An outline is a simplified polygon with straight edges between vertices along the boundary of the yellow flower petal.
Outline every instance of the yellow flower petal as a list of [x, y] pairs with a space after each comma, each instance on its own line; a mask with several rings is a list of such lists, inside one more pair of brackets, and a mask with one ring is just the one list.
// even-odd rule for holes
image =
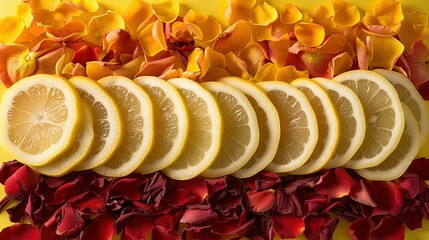
[[272, 36], [272, 26], [254, 25], [252, 25], [252, 32], [253, 40], [256, 41], [260, 42], [263, 41], [269, 41], [274, 39]]
[[278, 69], [275, 75], [275, 80], [277, 81], [281, 81], [285, 82], [290, 83], [294, 80], [300, 78], [307, 78], [309, 77], [309, 73], [306, 69], [305, 71], [300, 71], [295, 68], [295, 66], [291, 65], [287, 65], [289, 66], [285, 66]]
[[41, 9], [45, 9], [51, 11], [53, 11], [61, 1], [62, 0], [30, 0], [29, 3], [31, 7], [32, 10]]
[[[104, 77], [114, 75], [114, 71], [107, 67], [103, 62], [95, 61], [91, 61], [86, 63], [86, 75], [90, 78], [94, 80], [98, 80]], [[74, 74], [72, 73], [74, 69], [70, 70], [68, 69], [69, 74], [72, 75]]]
[[162, 51], [167, 50], [167, 46], [164, 34], [163, 23], [159, 20], [156, 21], [146, 26], [142, 31], [139, 36], [139, 41], [145, 53], [150, 56], [153, 56], [157, 54]]
[[336, 56], [329, 62], [328, 67], [329, 67], [328, 71], [332, 77], [349, 70], [352, 66], [353, 64], [353, 60], [349, 54], [345, 52]]
[[222, 30], [222, 29], [221, 25], [217, 22], [213, 16], [207, 16], [206, 14], [202, 13], [197, 13], [193, 10], [191, 8], [185, 16], [184, 15], [183, 22], [186, 24], [193, 24], [199, 28], [201, 32], [202, 36], [197, 36], [199, 40], [206, 42], [210, 42], [214, 40], [221, 34]]
[[27, 47], [21, 45], [13, 44], [11, 45], [5, 45], [0, 47], [0, 72], [6, 71], [9, 78], [14, 82], [15, 82], [34, 73], [36, 66], [36, 62], [35, 53], [29, 51]]
[[125, 24], [123, 18], [117, 13], [108, 10], [105, 14], [93, 17], [88, 24], [87, 31], [92, 34], [88, 34], [86, 37], [86, 40], [95, 44], [102, 47], [104, 35], [112, 30], [117, 29], [125, 29]]
[[255, 5], [253, 7], [251, 13], [251, 22], [256, 25], [261, 25], [266, 26], [272, 23], [277, 19], [278, 15], [277, 10], [272, 6], [266, 2], [261, 2], [257, 1]]
[[222, 67], [216, 67], [208, 70], [208, 72], [203, 76], [204, 75], [199, 76], [201, 77], [200, 82], [215, 81], [221, 78], [225, 77], [230, 76], [228, 72]]
[[264, 50], [259, 44], [255, 42], [252, 42], [246, 46], [240, 53], [238, 56], [246, 62], [248, 70], [250, 74], [255, 75], [258, 71], [258, 69], [262, 67], [265, 63], [267, 58], [267, 54]]
[[170, 23], [174, 21], [178, 17], [180, 9], [179, 1], [177, 0], [147, 0], [145, 1], [152, 5], [153, 11], [153, 12], [157, 18], [163, 22], [168, 23]]
[[320, 47], [319, 50], [322, 52], [326, 53], [330, 53], [335, 54], [343, 50], [347, 41], [345, 36], [342, 34], [334, 34], [330, 36], [329, 36]]
[[[372, 59], [372, 55], [373, 49], [370, 41], [369, 40], [369, 39], [366, 39], [362, 40], [358, 38], [356, 38], [356, 54], [358, 62], [359, 68], [365, 70], [367, 70], [369, 65], [369, 63]], [[368, 40], [368, 47], [367, 44], [367, 40]]]
[[29, 28], [33, 20], [33, 16], [30, 5], [24, 2], [17, 6], [16, 12], [16, 16], [20, 18], [24, 21], [25, 27]]
[[229, 53], [225, 55], [225, 68], [230, 75], [233, 76], [237, 76], [245, 79], [249, 79], [252, 77], [247, 70], [247, 65], [245, 61], [238, 57], [235, 53], [229, 52]]
[[225, 14], [228, 24], [231, 25], [235, 24], [237, 21], [242, 20], [248, 21], [250, 18], [251, 12], [256, 0], [228, 0], [228, 6], [225, 12]]
[[87, 34], [86, 26], [83, 22], [79, 21], [72, 21], [66, 23], [60, 28], [47, 27], [45, 28], [47, 37], [54, 40], [61, 42], [69, 42], [76, 41], [81, 38], [85, 35]]
[[260, 67], [252, 80], [254, 82], [272, 81], [275, 80], [276, 72], [277, 72], [279, 68], [275, 65], [271, 63], [265, 63], [261, 68]]
[[95, 12], [98, 10], [99, 6], [97, 0], [62, 0], [69, 4], [85, 12], [91, 12], [89, 13]]
[[293, 24], [301, 20], [301, 19], [303, 15], [295, 5], [288, 3], [287, 2], [284, 6], [284, 7], [280, 13], [279, 12], [280, 21], [285, 24]]
[[327, 32], [332, 31], [330, 30], [334, 28], [334, 16], [335, 14], [333, 9], [329, 7], [322, 5], [321, 5], [317, 7], [314, 12], [313, 15], [314, 22], [322, 26]]
[[351, 27], [359, 23], [360, 19], [360, 14], [359, 10], [355, 5], [350, 3], [343, 0], [333, 0], [332, 3], [333, 8], [335, 13], [334, 17], [334, 21], [337, 26], [340, 27]]
[[383, 35], [377, 34], [364, 30], [360, 30], [357, 36], [361, 39], [366, 39], [368, 45], [373, 45], [368, 49], [373, 49], [372, 55], [372, 59], [369, 63], [369, 68], [378, 67], [384, 68], [390, 70], [391, 70], [396, 61], [400, 57], [404, 50], [404, 45], [400, 41], [393, 37], [388, 35]]
[[402, 10], [401, 3], [395, 0], [379, 0], [375, 3], [373, 13], [367, 13], [361, 21], [367, 26], [375, 25], [379, 25], [387, 27], [390, 29], [390, 34], [393, 35], [397, 33], [400, 27], [404, 17]]
[[121, 15], [123, 18], [127, 27], [128, 27], [130, 33], [133, 38], [138, 38], [138, 36], [139, 32], [137, 30], [142, 22], [143, 22], [148, 19], [153, 15], [152, 8], [149, 4], [143, 1], [139, 0], [130, 0], [126, 6], [125, 7]]
[[23, 30], [25, 26], [24, 22], [19, 18], [17, 17], [6, 17], [1, 19], [0, 20], [0, 25], [2, 29], [0, 33], [0, 43], [5, 43], [5, 44], [14, 42], [19, 36]]
[[294, 31], [296, 36], [298, 40], [299, 41], [306, 46], [311, 47], [319, 46], [323, 41], [325, 37], [325, 32], [324, 28], [320, 25], [315, 23], [304, 22], [300, 22], [295, 26]]
[[204, 56], [203, 54], [203, 50], [199, 48], [195, 48], [188, 57], [188, 62], [187, 66], [186, 71], [191, 72], [197, 72], [201, 71], [201, 68]]
[[288, 48], [290, 47], [290, 43], [289, 39], [287, 35], [284, 35], [286, 36], [280, 39], [271, 41], [268, 43], [270, 48], [269, 55], [270, 53], [269, 59], [275, 64], [279, 66], [283, 66], [285, 62], [286, 58], [288, 54]]
[[427, 14], [415, 11], [408, 13], [404, 13], [404, 21], [402, 22], [400, 30], [398, 34], [400, 41], [404, 44], [405, 52], [409, 52], [411, 49], [413, 44], [419, 40], [423, 40], [424, 36], [424, 32], [428, 29], [426, 25]]
[[145, 59], [143, 55], [136, 58], [135, 58], [123, 65], [119, 68], [115, 70], [114, 69], [115, 74], [127, 77], [131, 79], [135, 78], [140, 69], [140, 67], [144, 61]]
[[224, 55], [218, 52], [217, 52], [210, 47], [208, 47], [204, 50], [204, 54], [203, 63], [201, 69], [202, 71], [201, 76], [203, 77], [207, 75], [210, 70], [210, 69], [219, 68], [224, 69], [225, 67], [225, 59]]
[[58, 49], [43, 55], [42, 56], [37, 58], [36, 61], [37, 68], [34, 74], [55, 74], [56, 72], [56, 63], [60, 60], [63, 55], [65, 50], [64, 49], [66, 48], [60, 48]]
[[72, 5], [62, 1], [58, 5], [56, 9], [54, 10], [53, 15], [54, 20], [57, 20], [50, 26], [57, 27], [58, 27], [69, 21], [74, 17], [80, 16], [83, 12]]
[[213, 44], [213, 49], [224, 54], [230, 52], [234, 52], [238, 51], [242, 49], [251, 41], [252, 33], [252, 25], [248, 22], [241, 20], [228, 28], [224, 32]]

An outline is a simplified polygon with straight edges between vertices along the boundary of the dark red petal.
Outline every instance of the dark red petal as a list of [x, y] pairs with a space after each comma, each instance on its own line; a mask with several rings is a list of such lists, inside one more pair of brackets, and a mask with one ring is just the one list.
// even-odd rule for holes
[[424, 180], [417, 175], [412, 173], [405, 173], [402, 177], [395, 181], [395, 182], [398, 186], [400, 188], [401, 192], [404, 197], [409, 199], [413, 199], [419, 194], [423, 193], [426, 188], [426, 184]]
[[171, 209], [171, 210], [167, 212], [164, 214], [160, 214], [154, 217], [153, 222], [156, 224], [154, 225], [159, 225], [163, 226], [167, 229], [175, 229], [179, 224], [185, 210], [181, 210]]
[[309, 215], [305, 220], [305, 228], [304, 233], [307, 239], [332, 239], [332, 236], [335, 229], [340, 219], [336, 218], [330, 218], [330, 216], [326, 214], [321, 214], [323, 215]]
[[305, 211], [303, 212], [306, 214], [311, 214], [314, 212], [316, 212], [331, 205], [331, 199], [321, 195], [314, 195], [310, 196], [307, 196], [304, 202]]
[[13, 206], [14, 207], [9, 208], [6, 210], [9, 216], [9, 220], [12, 222], [20, 222], [24, 219], [25, 215], [25, 210], [27, 203], [27, 201], [20, 201]]
[[2, 211], [4, 207], [8, 204], [11, 198], [11, 197], [6, 195], [0, 202], [0, 212]]
[[416, 174], [421, 178], [426, 181], [427, 180], [429, 180], [429, 159], [424, 158], [421, 158], [413, 160], [407, 171], [408, 172]]
[[402, 196], [401, 191], [397, 185], [392, 182], [387, 182], [375, 181], [371, 182], [377, 191], [377, 200], [376, 198], [377, 206], [374, 208], [373, 215], [393, 215], [399, 212], [404, 203]]
[[245, 235], [248, 239], [263, 240], [273, 240], [276, 235], [276, 234], [273, 227], [272, 220], [271, 218], [265, 216], [262, 216], [255, 218], [253, 223], [251, 226], [247, 227], [247, 230]]
[[376, 191], [372, 185], [366, 180], [362, 179], [357, 180], [359, 181], [355, 181], [350, 191], [349, 196], [351, 199], [357, 202], [364, 204], [368, 206], [375, 207], [377, 204], [374, 199], [375, 191]]
[[98, 53], [99, 52], [98, 48], [93, 48], [87, 45], [84, 45], [76, 51], [75, 52], [71, 61], [71, 62], [76, 63], [78, 63], [85, 67], [87, 62], [93, 61], [97, 61], [99, 60]]
[[349, 234], [353, 240], [369, 240], [372, 228], [372, 224], [370, 220], [368, 218], [363, 217], [359, 218], [358, 218], [350, 225], [348, 230]]
[[274, 230], [281, 238], [295, 238], [300, 235], [304, 232], [305, 227], [304, 218], [290, 215], [277, 214], [272, 215], [272, 222]]
[[247, 198], [251, 211], [258, 213], [263, 213], [270, 210], [274, 205], [276, 200], [276, 191], [272, 189], [266, 189], [268, 190], [258, 191], [251, 190], [246, 193]]
[[105, 201], [102, 197], [97, 194], [93, 192], [85, 192], [70, 199], [67, 201], [74, 204], [78, 210], [84, 213], [89, 213], [93, 214], [100, 213], [105, 211], [106, 205]]
[[187, 190], [182, 188], [174, 188], [171, 190], [164, 196], [163, 201], [164, 201], [169, 205], [174, 207], [178, 207], [186, 205], [186, 204], [194, 201], [196, 197], [195, 196], [191, 196]]
[[0, 169], [0, 183], [4, 185], [5, 185], [5, 181], [17, 171], [23, 164], [15, 160], [13, 161], [3, 162], [3, 163]]
[[287, 193], [291, 193], [296, 191], [297, 189], [306, 188], [314, 188], [318, 179], [317, 177], [306, 177], [302, 178], [295, 178], [289, 183], [285, 185], [285, 188], [284, 188]]
[[220, 221], [216, 221], [212, 222], [211, 226], [211, 230], [212, 232], [217, 234], [224, 235], [228, 234], [229, 235], [234, 234], [243, 233], [247, 231], [249, 227], [251, 227], [254, 222], [255, 219], [247, 219], [247, 214], [244, 210], [243, 213], [242, 211], [238, 220]]
[[85, 229], [82, 235], [81, 240], [111, 240], [113, 237], [115, 231], [114, 224], [115, 220], [111, 216], [105, 215], [101, 215], [91, 221]]
[[217, 213], [215, 212], [211, 209], [187, 209], [184, 213], [180, 221], [182, 223], [198, 224], [206, 222], [214, 219], [217, 217]]
[[345, 170], [341, 168], [336, 168], [335, 170], [331, 170], [321, 176], [315, 187], [315, 191], [320, 194], [327, 196], [331, 198], [340, 198], [349, 194], [353, 184], [353, 180], [349, 174]]
[[163, 240], [180, 240], [180, 238], [178, 238], [176, 232], [170, 230], [169, 232], [165, 227], [158, 225], [154, 227], [152, 234], [152, 239]]
[[422, 228], [423, 213], [420, 211], [416, 209], [406, 209], [406, 210], [398, 215], [398, 216], [407, 227], [411, 230]]
[[76, 234], [81, 231], [84, 226], [84, 221], [79, 212], [79, 211], [70, 204], [66, 203], [62, 208], [62, 212], [61, 214], [62, 216], [58, 225], [56, 232], [58, 235], [67, 237], [72, 236]]
[[55, 192], [54, 197], [60, 202], [65, 202], [71, 198], [77, 195], [79, 195], [85, 192], [86, 191], [85, 187], [81, 181], [77, 178], [72, 181], [66, 183], [59, 187]]
[[23, 165], [16, 172], [5, 181], [5, 190], [6, 194], [18, 200], [22, 200], [26, 198], [30, 194], [34, 192], [40, 179], [39, 175], [37, 174], [27, 166]]
[[35, 226], [28, 224], [14, 224], [14, 225], [4, 228], [0, 233], [0, 239], [5, 240], [39, 240], [40, 238], [40, 233], [39, 229]]
[[248, 179], [246, 185], [252, 190], [259, 191], [266, 190], [271, 188], [275, 188], [276, 185], [281, 181], [280, 177], [276, 174], [271, 172], [263, 171], [262, 171], [257, 174], [249, 178]]
[[175, 184], [177, 188], [179, 188], [186, 189], [191, 196], [195, 196], [194, 200], [189, 204], [200, 204], [205, 198], [208, 194], [208, 189], [204, 178], [198, 177], [196, 177], [189, 180], [183, 181], [175, 181]]
[[121, 237], [122, 240], [136, 240], [145, 239], [152, 230], [154, 226], [152, 222], [145, 217], [141, 216], [137, 216], [128, 221], [124, 228], [124, 230]]
[[278, 213], [284, 214], [288, 214], [298, 216], [302, 216], [303, 214], [303, 203], [301, 203], [296, 194], [296, 192], [290, 193], [285, 193], [287, 192], [283, 189], [278, 189], [280, 188], [276, 189], [276, 209]]
[[404, 239], [405, 233], [405, 228], [403, 224], [399, 218], [392, 216], [385, 216], [380, 222], [377, 227], [375, 227], [371, 233], [371, 239], [374, 240], [391, 240]]
[[142, 196], [142, 192], [139, 181], [137, 179], [131, 178], [122, 178], [114, 183], [110, 189], [109, 192], [109, 197], [114, 198], [123, 198], [131, 200], [139, 200]]

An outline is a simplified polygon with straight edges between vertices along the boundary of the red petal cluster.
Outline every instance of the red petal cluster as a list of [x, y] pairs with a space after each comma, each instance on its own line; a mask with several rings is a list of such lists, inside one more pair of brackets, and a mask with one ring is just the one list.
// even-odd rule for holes
[[[126, 240], [145, 239], [150, 236], [155, 239], [238, 239], [245, 237], [252, 239], [273, 239], [275, 235], [285, 238], [294, 238], [303, 234], [309, 239], [331, 239], [341, 216], [350, 221], [349, 234], [354, 239], [400, 239], [404, 237], [405, 227], [412, 229], [421, 228], [422, 218], [429, 218], [429, 189], [426, 184], [429, 159], [417, 159], [405, 174], [394, 182], [367, 181], [352, 171], [340, 168], [321, 171], [311, 175], [301, 176], [279, 176], [273, 173], [262, 172], [248, 179], [239, 179], [229, 176], [213, 179], [196, 178], [186, 181], [171, 180], [160, 172], [144, 175], [134, 173], [126, 177], [114, 179], [102, 177], [91, 171], [73, 172], [65, 176], [55, 178], [37, 174], [26, 166], [14, 161], [4, 163], [0, 171], [0, 182], [5, 185], [6, 196], [0, 203], [2, 209], [12, 198], [15, 205], [5, 210], [9, 213], [10, 221], [18, 223], [2, 230], [0, 234], [0, 239], [110, 239], [116, 233]], [[18, 224], [26, 218], [31, 224]]]

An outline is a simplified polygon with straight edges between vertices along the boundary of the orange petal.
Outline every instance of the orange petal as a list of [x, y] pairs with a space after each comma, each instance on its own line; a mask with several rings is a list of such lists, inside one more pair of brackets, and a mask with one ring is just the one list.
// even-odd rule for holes
[[320, 47], [319, 49], [321, 52], [335, 54], [343, 50], [345, 46], [347, 40], [343, 34], [333, 34], [328, 37]]
[[369, 44], [367, 47], [366, 40], [367, 39], [362, 40], [358, 38], [356, 38], [356, 54], [358, 62], [359, 68], [365, 70], [367, 70], [369, 65], [369, 63], [372, 59], [372, 51], [373, 53], [372, 45]]
[[204, 37], [202, 30], [202, 29], [195, 24], [191, 23], [184, 24], [186, 23], [180, 22], [176, 22], [173, 24], [172, 31], [173, 29], [171, 36], [173, 36], [176, 40], [180, 41], [179, 39], [185, 40], [182, 42], [189, 42], [195, 39], [202, 40]]
[[300, 53], [300, 58], [303, 63], [308, 70], [310, 78], [311, 77], [327, 77], [329, 76], [328, 69], [328, 64], [332, 58], [332, 54], [327, 54], [320, 51], [316, 51], [312, 52], [304, 52]]
[[61, 28], [45, 27], [47, 37], [51, 39], [55, 40], [59, 42], [71, 42], [76, 41], [83, 37], [83, 36], [87, 34], [86, 26], [83, 22], [79, 21], [73, 21], [65, 23]]
[[17, 17], [7, 17], [0, 19], [0, 26], [2, 26], [2, 30], [0, 34], [0, 43], [5, 43], [5, 44], [14, 42], [19, 36], [23, 30], [25, 26], [24, 22], [19, 18]]
[[314, 22], [322, 26], [327, 32], [332, 31], [330, 30], [334, 28], [334, 17], [335, 13], [333, 9], [329, 7], [323, 5], [319, 5], [315, 10], [313, 14], [313, 16]]
[[271, 63], [265, 63], [261, 68], [260, 67], [252, 80], [254, 82], [272, 81], [275, 80], [276, 73], [279, 68], [275, 65]]
[[87, 29], [89, 33], [85, 38], [86, 40], [99, 46], [102, 46], [105, 34], [115, 29], [125, 29], [125, 24], [123, 18], [117, 13], [113, 12], [109, 10], [105, 14], [93, 17], [88, 24]]
[[335, 13], [334, 17], [334, 21], [337, 26], [338, 24], [338, 27], [351, 27], [355, 25], [360, 22], [360, 14], [359, 10], [354, 4], [347, 2], [343, 0], [333, 0], [332, 3], [333, 8]]
[[201, 76], [200, 82], [215, 81], [223, 77], [225, 77], [229, 76], [229, 74], [225, 69], [224, 67], [216, 67], [208, 70], [204, 76], [201, 75], [200, 78]]
[[373, 50], [372, 55], [372, 59], [369, 63], [369, 68], [378, 67], [384, 68], [390, 70], [391, 70], [396, 61], [400, 57], [404, 50], [404, 45], [400, 41], [393, 37], [388, 35], [382, 35], [373, 33], [365, 30], [361, 30], [358, 34], [359, 39], [367, 39], [367, 43], [369, 41], [372, 46]]
[[311, 47], [319, 46], [323, 41], [325, 37], [325, 32], [324, 28], [320, 25], [315, 23], [303, 22], [299, 22], [295, 27], [294, 32], [297, 38], [300, 42], [306, 46]]
[[141, 64], [139, 72], [136, 74], [136, 78], [138, 76], [160, 76], [162, 75], [169, 70], [173, 68], [175, 60], [175, 56], [171, 56], [166, 58], [152, 61], [145, 61]]
[[95, 12], [98, 10], [99, 6], [97, 0], [63, 0], [67, 3], [82, 11], [87, 12], [91, 12], [89, 13]]
[[240, 20], [230, 27], [224, 31], [224, 32], [213, 44], [213, 49], [224, 54], [230, 52], [234, 52], [238, 51], [242, 49], [251, 41], [252, 29], [252, 25], [248, 22]]
[[52, 26], [55, 27], [59, 27], [63, 24], [67, 22], [72, 20], [73, 17], [81, 16], [82, 12], [82, 11], [74, 6], [63, 1], [61, 2], [60, 2], [56, 8], [53, 13], [53, 16], [56, 21]]
[[292, 24], [285, 24], [283, 23], [279, 20], [276, 21], [270, 25], [271, 27], [271, 34], [274, 39], [279, 39], [285, 37], [289, 37], [289, 34], [294, 27], [294, 25]]
[[289, 3], [285, 3], [287, 4], [284, 4], [284, 7], [280, 13], [279, 12], [280, 21], [285, 24], [293, 24], [301, 20], [301, 19], [303, 15], [295, 5]]
[[300, 71], [295, 68], [295, 66], [291, 65], [287, 65], [289, 66], [285, 66], [278, 69], [275, 76], [275, 80], [278, 81], [283, 81], [289, 83], [290, 83], [294, 80], [300, 78], [308, 78], [309, 76], [309, 74], [307, 70], [303, 71]]
[[186, 69], [186, 71], [191, 72], [200, 72], [203, 62], [204, 54], [202, 49], [200, 48], [195, 48], [188, 57], [188, 63]]
[[250, 74], [255, 75], [258, 71], [258, 69], [262, 67], [265, 63], [267, 58], [267, 54], [266, 53], [258, 43], [254, 42], [253, 42], [248, 45], [240, 52], [238, 56], [246, 62], [248, 70]]
[[230, 75], [232, 76], [236, 76], [240, 77], [244, 79], [250, 79], [252, 76], [248, 73], [247, 69], [247, 65], [245, 61], [244, 61], [240, 58], [234, 53], [231, 52], [225, 55], [225, 68]]
[[228, 0], [228, 6], [225, 12], [225, 14], [228, 24], [231, 25], [235, 24], [237, 21], [242, 20], [248, 21], [250, 18], [251, 12], [256, 0]]
[[119, 68], [115, 70], [114, 69], [115, 74], [127, 77], [131, 79], [135, 78], [139, 70], [141, 65], [145, 59], [143, 55], [136, 58], [135, 58], [123, 65]]
[[[105, 63], [97, 61], [91, 61], [86, 63], [86, 75], [90, 78], [96, 80], [98, 80], [104, 77], [109, 76], [115, 75], [113, 70], [108, 67]], [[68, 74], [73, 75], [74, 67], [70, 72], [71, 73]]]
[[160, 0], [162, 1], [156, 0], [147, 0], [145, 1], [152, 5], [153, 12], [157, 18], [163, 22], [168, 23], [170, 23], [174, 21], [178, 17], [180, 9], [179, 1], [177, 0]]
[[149, 4], [143, 1], [139, 0], [130, 0], [126, 6], [125, 7], [121, 15], [122, 16], [129, 31], [133, 38], [138, 38], [138, 33], [137, 29], [138, 29], [141, 23], [148, 19], [153, 15], [152, 8]]
[[163, 26], [163, 23], [159, 20], [156, 21], [146, 26], [142, 31], [139, 36], [139, 41], [145, 53], [150, 56], [153, 56], [162, 51], [167, 50], [167, 44], [165, 38]]
[[214, 50], [210, 47], [209, 47], [204, 50], [204, 54], [203, 63], [201, 68], [202, 72], [201, 76], [203, 77], [206, 76], [210, 69], [219, 68], [225, 69], [225, 59], [224, 55]]
[[16, 12], [16, 16], [20, 18], [24, 21], [25, 27], [29, 28], [33, 20], [33, 16], [30, 5], [24, 2], [17, 6]]
[[272, 6], [266, 2], [265, 1], [263, 2], [257, 1], [255, 5], [253, 7], [251, 11], [251, 22], [256, 25], [261, 25], [266, 26], [272, 23], [277, 19], [278, 15], [277, 10]]
[[55, 74], [60, 75], [62, 75], [62, 71], [66, 64], [70, 63], [72, 59], [74, 54], [74, 50], [64, 47], [63, 49], [63, 53], [62, 55], [55, 64]]
[[427, 14], [415, 11], [408, 13], [404, 13], [404, 21], [402, 22], [400, 30], [398, 34], [400, 41], [404, 44], [405, 52], [409, 52], [411, 49], [414, 43], [420, 40], [423, 40], [424, 36], [424, 32], [428, 29], [426, 25]]
[[30, 0], [29, 3], [31, 7], [32, 10], [41, 9], [45, 9], [51, 11], [53, 11], [58, 5], [61, 1], [62, 0]]
[[216, 20], [213, 16], [207, 16], [206, 14], [202, 13], [196, 13], [194, 10], [190, 9], [186, 15], [184, 16], [183, 21], [186, 24], [193, 24], [199, 28], [202, 36], [197, 36], [200, 40], [206, 42], [210, 42], [214, 40], [221, 34], [222, 30], [221, 26]]
[[273, 40], [272, 33], [272, 27], [271, 25], [267, 26], [259, 25], [252, 25], [252, 34], [254, 41], [258, 41], [259, 42], [264, 41], [268, 41]]
[[[29, 51], [26, 47], [19, 45], [10, 45], [5, 47], [5, 51], [0, 51], [3, 56], [3, 52], [8, 54], [5, 60], [6, 66], [6, 70], [8, 75], [13, 82], [15, 82], [34, 73], [36, 69], [36, 63], [35, 54]], [[2, 64], [4, 60], [1, 60]], [[2, 69], [5, 67], [2, 65]]]
[[56, 74], [56, 65], [57, 63], [63, 55], [64, 53], [64, 48], [58, 48], [60, 49], [55, 50], [37, 58], [36, 61], [37, 68], [36, 69], [35, 74]]
[[390, 34], [393, 35], [397, 33], [400, 27], [404, 17], [402, 10], [401, 3], [395, 0], [378, 0], [374, 6], [373, 13], [367, 13], [361, 21], [367, 26], [375, 25], [379, 25], [387, 27], [390, 29]]
[[329, 62], [328, 67], [329, 67], [328, 72], [330, 73], [331, 77], [333, 77], [337, 75], [346, 71], [350, 70], [353, 64], [353, 60], [351, 57], [348, 53], [344, 52], [336, 56]]
[[269, 46], [270, 50], [269, 53], [269, 57], [272, 62], [278, 66], [283, 66], [285, 62], [288, 53], [288, 49], [290, 46], [290, 41], [287, 35], [286, 36], [280, 39], [271, 41], [269, 42]]

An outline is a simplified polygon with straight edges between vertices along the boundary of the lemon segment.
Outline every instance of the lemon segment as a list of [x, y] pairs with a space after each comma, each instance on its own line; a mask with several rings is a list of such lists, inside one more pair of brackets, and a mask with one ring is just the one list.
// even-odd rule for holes
[[218, 104], [223, 120], [224, 129], [222, 139], [222, 145], [217, 157], [207, 170], [203, 171], [202, 175], [208, 177], [219, 177], [228, 175], [238, 170], [246, 164], [256, 151], [259, 143], [259, 128], [256, 114], [251, 104], [245, 95], [237, 89], [222, 82], [206, 82], [201, 84], [206, 89], [212, 93]]
[[319, 134], [316, 146], [309, 159], [300, 167], [289, 172], [289, 174], [301, 175], [313, 173], [321, 169], [325, 166], [335, 153], [341, 134], [340, 124], [338, 114], [327, 92], [317, 83], [308, 79], [297, 79], [290, 84], [303, 92], [309, 101], [315, 113], [318, 125]]
[[247, 98], [251, 104], [256, 114], [260, 135], [258, 147], [253, 155], [246, 164], [232, 174], [234, 177], [243, 178], [251, 177], [265, 168], [273, 159], [277, 150], [280, 140], [280, 122], [278, 113], [275, 107], [262, 89], [255, 84], [249, 81], [236, 77], [226, 77], [219, 80], [219, 81], [232, 86], [240, 90]]
[[110, 159], [101, 165], [93, 169], [97, 173], [105, 176], [116, 177], [125, 176], [133, 172], [140, 166], [147, 156], [152, 148], [154, 140], [153, 106], [149, 95], [137, 84], [133, 81], [125, 77], [119, 76], [109, 76], [103, 78], [98, 81], [110, 94], [116, 102], [120, 110], [124, 125], [124, 132], [123, 139], [121, 143]]
[[175, 87], [166, 81], [157, 77], [145, 76], [134, 79], [134, 81], [146, 91], [151, 99], [154, 107], [154, 127], [155, 137], [154, 146], [147, 158], [138, 169], [137, 171], [144, 174], [154, 172], [162, 169], [168, 166], [178, 158], [184, 149], [187, 139], [189, 131], [189, 120], [188, 111], [186, 107], [185, 102], [180, 93]]
[[291, 171], [298, 168], [304, 164], [310, 157], [317, 144], [319, 134], [316, 116], [312, 108], [310, 103], [306, 97], [301, 91], [285, 82], [274, 81], [259, 82], [258, 84], [265, 92], [278, 111], [281, 127], [281, 134], [278, 148], [274, 158], [266, 168], [266, 170], [277, 173], [283, 173]]
[[223, 130], [223, 122], [219, 107], [215, 99], [210, 92], [205, 89], [198, 83], [188, 79], [182, 78], [175, 78], [169, 80], [179, 91], [185, 101], [189, 115], [189, 124], [190, 126], [188, 139], [184, 149], [180, 156], [170, 165], [162, 170], [168, 176], [173, 179], [182, 180], [190, 179], [199, 175], [209, 167], [216, 158], [221, 147], [221, 142]]
[[337, 111], [340, 122], [341, 133], [337, 148], [333, 156], [326, 164], [323, 168], [332, 168], [339, 167], [346, 163], [356, 152], [358, 150], [364, 139], [366, 130], [366, 125], [365, 114], [361, 102], [355, 93], [349, 88], [341, 84], [334, 81], [322, 78], [314, 78], [313, 80], [322, 86], [327, 92]]
[[420, 131], [418, 122], [414, 116], [412, 111], [407, 107], [407, 104], [403, 104], [402, 108], [403, 107], [405, 119], [405, 128], [401, 137], [398, 145], [393, 152], [389, 155], [387, 159], [380, 164], [374, 167], [363, 169], [359, 169], [355, 171], [363, 177], [369, 180], [382, 181], [389, 181], [394, 180], [398, 178], [403, 175], [413, 160], [416, 156], [419, 150], [420, 142]]
[[354, 70], [337, 75], [334, 80], [339, 82], [353, 90], [359, 98], [365, 111], [366, 123], [367, 124], [365, 137], [363, 143], [355, 154], [344, 166], [349, 168], [358, 169], [373, 167], [383, 162], [395, 149], [401, 138], [405, 123], [403, 109], [398, 95], [392, 84], [380, 74], [366, 70]]
[[3, 148], [21, 162], [28, 165], [41, 166], [48, 163], [63, 153], [72, 145], [82, 118], [82, 114], [79, 105], [79, 96], [77, 92], [69, 82], [61, 77], [44, 74], [40, 74], [25, 78], [15, 83], [3, 93], [0, 109], [0, 113], [3, 118], [0, 122], [0, 142]]
[[118, 106], [109, 93], [98, 82], [86, 77], [79, 76], [77, 77], [73, 77], [69, 80], [77, 90], [82, 100], [89, 105], [93, 113], [95, 138], [90, 154], [74, 170], [83, 170], [95, 168], [108, 160], [119, 146], [122, 140], [123, 134], [123, 127], [122, 118]]
[[79, 127], [77, 135], [73, 142], [72, 146], [65, 152], [60, 156], [47, 164], [37, 167], [31, 166], [34, 170], [45, 175], [57, 177], [62, 176], [73, 170], [82, 161], [83, 161], [90, 152], [93, 142], [95, 134], [94, 135], [93, 119], [92, 112], [89, 106], [85, 103], [81, 101], [81, 105], [83, 112], [83, 121]]

